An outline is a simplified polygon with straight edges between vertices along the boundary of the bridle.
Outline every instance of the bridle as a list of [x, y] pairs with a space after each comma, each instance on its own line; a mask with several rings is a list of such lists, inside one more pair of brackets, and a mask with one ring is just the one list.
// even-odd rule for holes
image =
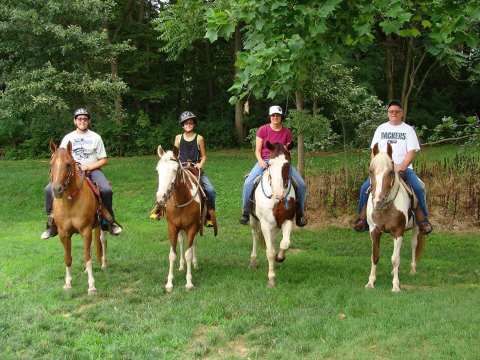
[[[399, 177], [398, 173], [394, 171], [394, 181], [392, 186], [386, 197], [378, 204], [377, 203], [376, 209], [381, 210], [385, 208], [391, 203], [395, 200], [399, 191], [400, 185]], [[393, 161], [392, 162], [392, 166], [394, 166]]]
[[[61, 185], [64, 190], [65, 191], [70, 185], [76, 174], [77, 170], [82, 174], [81, 178], [82, 182], [78, 188], [72, 193], [68, 195], [68, 198], [71, 199], [77, 195], [79, 193], [82, 186], [84, 180], [85, 174], [81, 169], [80, 164], [79, 162], [74, 161], [73, 166], [68, 166], [67, 175], [61, 184]], [[53, 182], [52, 175], [52, 169], [50, 166], [50, 173], [49, 171], [50, 178], [50, 182]], [[51, 157], [52, 161], [55, 154], [55, 153], [53, 153]], [[70, 165], [72, 164], [67, 164]]]
[[[290, 173], [288, 179], [288, 184], [287, 189], [284, 196], [279, 200], [281, 201], [285, 201], [286, 204], [287, 202], [287, 197], [290, 192], [292, 185], [292, 179], [290, 175]], [[260, 180], [260, 183], [263, 195], [270, 200], [273, 196], [273, 189], [271, 194], [269, 196], [266, 192], [264, 187], [264, 183], [263, 178], [264, 180], [264, 176], [263, 174]], [[270, 188], [272, 188], [272, 179], [270, 171], [270, 165], [267, 165], [267, 169], [266, 170], [269, 182]], [[290, 163], [289, 166], [291, 166]]]

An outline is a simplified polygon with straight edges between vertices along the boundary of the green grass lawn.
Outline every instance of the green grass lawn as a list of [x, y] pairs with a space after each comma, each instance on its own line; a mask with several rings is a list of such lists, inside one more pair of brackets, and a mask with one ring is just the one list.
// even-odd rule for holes
[[[148, 213], [153, 203], [157, 180], [154, 157], [112, 159], [105, 171], [114, 184], [114, 206], [125, 231], [119, 238], [109, 238], [109, 269], [103, 273], [95, 263], [94, 272], [98, 295], [87, 296], [87, 279], [82, 267], [80, 237], [74, 237], [73, 289], [67, 294], [62, 289], [64, 278], [63, 249], [57, 237], [43, 242], [39, 236], [44, 227], [43, 188], [47, 181], [48, 161], [0, 161], [0, 331], [0, 359], [91, 359], [189, 359], [193, 358], [226, 359], [480, 359], [480, 247], [478, 234], [435, 233], [428, 238], [426, 249], [415, 276], [409, 275], [410, 243], [408, 238], [404, 241], [400, 280], [404, 290], [399, 294], [391, 294], [391, 262], [392, 242], [388, 236], [383, 237], [376, 290], [364, 290], [370, 267], [370, 242], [367, 234], [358, 234], [348, 229], [295, 230], [287, 260], [277, 268], [277, 288], [267, 289], [265, 250], [260, 250], [260, 267], [254, 271], [247, 269], [252, 239], [249, 227], [238, 225], [243, 174], [253, 165], [253, 156], [248, 152], [221, 151], [209, 154], [208, 173], [217, 190], [220, 233], [216, 239], [210, 231], [198, 240], [199, 270], [193, 272], [194, 292], [184, 291], [185, 275], [176, 271], [173, 294], [166, 294], [163, 287], [167, 273], [169, 244], [166, 235], [166, 222], [149, 222]], [[311, 169], [336, 165], [343, 155], [329, 155], [310, 159]], [[454, 153], [453, 147], [428, 150], [432, 157]], [[348, 156], [353, 159], [364, 155], [357, 153]]]

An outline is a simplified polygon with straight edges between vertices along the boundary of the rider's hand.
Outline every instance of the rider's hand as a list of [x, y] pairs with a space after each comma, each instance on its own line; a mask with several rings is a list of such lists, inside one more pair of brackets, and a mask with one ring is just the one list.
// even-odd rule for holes
[[263, 160], [259, 160], [258, 162], [261, 168], [264, 169], [268, 167], [266, 166], [268, 166], [266, 162], [262, 159]]
[[82, 164], [81, 167], [82, 171], [90, 171], [90, 166], [86, 164]]
[[201, 163], [197, 163], [193, 166], [196, 168], [200, 170], [202, 169], [202, 164]]
[[395, 164], [394, 167], [395, 172], [403, 172], [405, 171], [407, 167], [402, 164]]

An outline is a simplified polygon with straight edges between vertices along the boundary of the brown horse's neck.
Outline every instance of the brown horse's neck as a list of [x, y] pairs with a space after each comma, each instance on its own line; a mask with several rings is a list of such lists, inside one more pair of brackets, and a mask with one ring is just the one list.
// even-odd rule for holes
[[79, 168], [77, 167], [74, 172], [73, 178], [69, 185], [65, 191], [64, 196], [68, 198], [69, 199], [73, 199], [77, 197], [78, 197], [83, 185], [83, 178], [79, 173]]
[[173, 199], [175, 204], [180, 204], [185, 203], [191, 199], [192, 195], [190, 191], [190, 187], [191, 181], [186, 174], [182, 173], [186, 170], [179, 170], [175, 182], [174, 187], [171, 198]]

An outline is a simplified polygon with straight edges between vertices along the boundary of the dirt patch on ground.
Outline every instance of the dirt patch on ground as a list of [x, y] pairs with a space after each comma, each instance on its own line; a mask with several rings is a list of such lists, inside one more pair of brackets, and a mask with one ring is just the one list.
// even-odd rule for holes
[[211, 358], [215, 358], [217, 356], [221, 358], [229, 358], [233, 357], [242, 358], [246, 358], [250, 350], [249, 349], [246, 344], [245, 338], [243, 336], [230, 342], [225, 346], [217, 350], [215, 356]]

